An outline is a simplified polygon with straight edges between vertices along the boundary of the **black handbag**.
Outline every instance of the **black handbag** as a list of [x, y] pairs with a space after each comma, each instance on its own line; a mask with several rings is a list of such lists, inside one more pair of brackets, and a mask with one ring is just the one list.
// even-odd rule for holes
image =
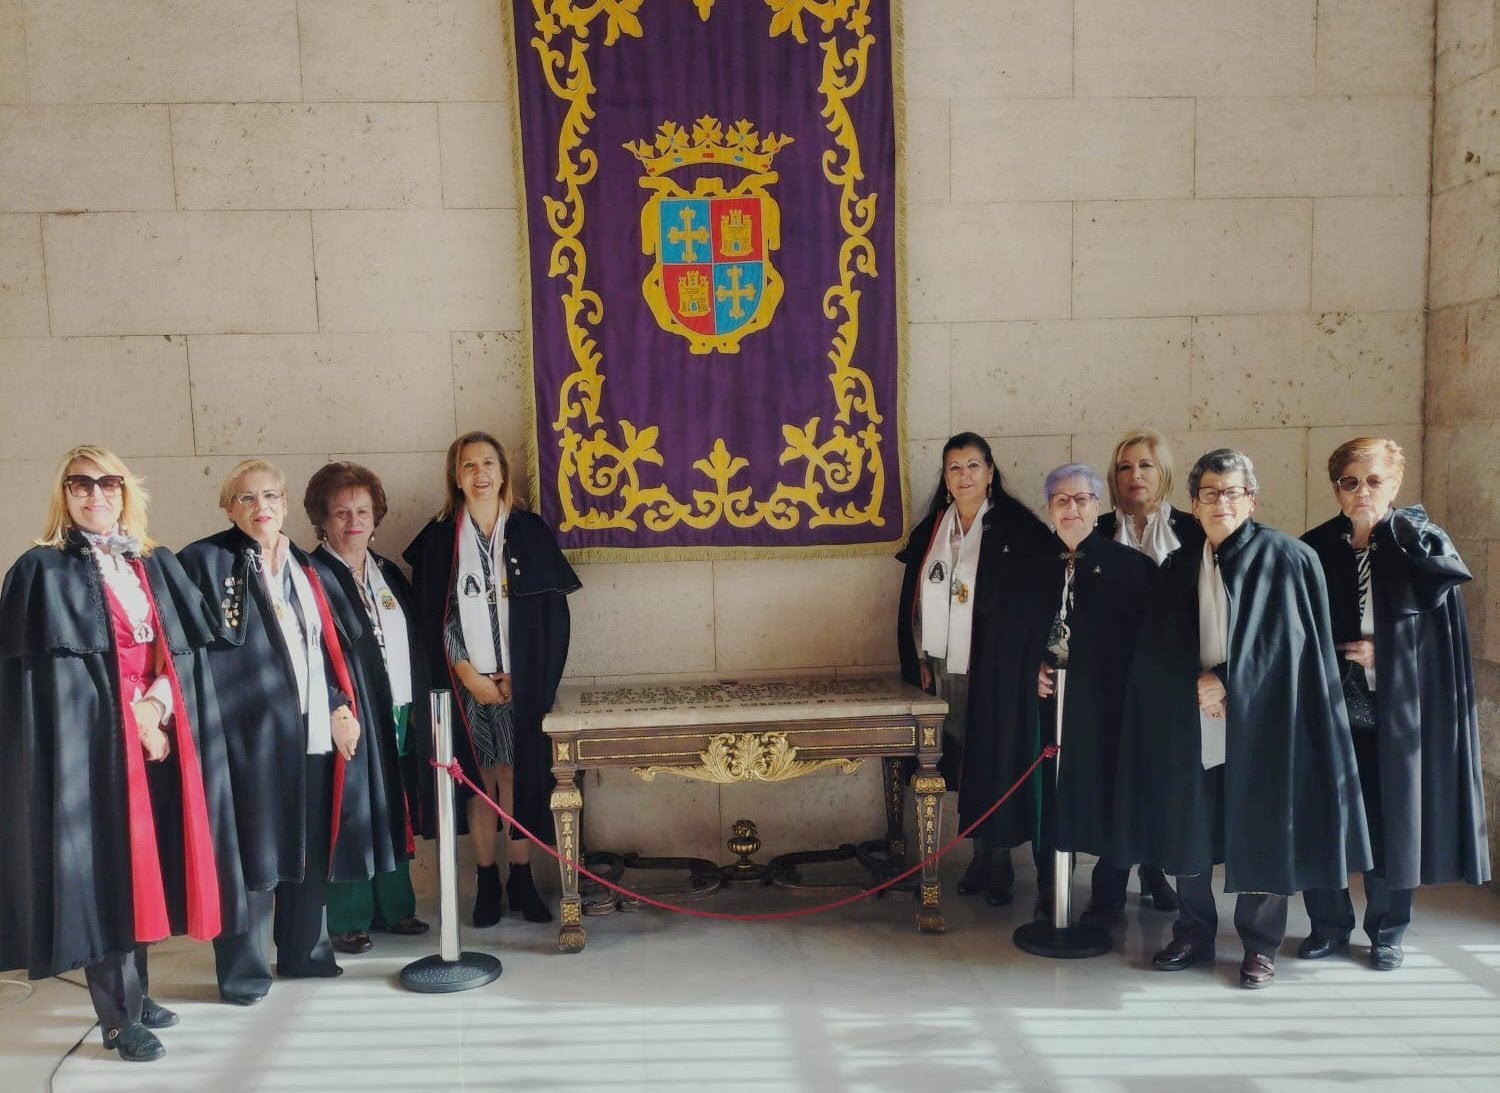
[[1364, 670], [1359, 664], [1345, 660], [1342, 668], [1341, 679], [1350, 726], [1357, 730], [1372, 730], [1376, 728], [1375, 698], [1369, 689]]

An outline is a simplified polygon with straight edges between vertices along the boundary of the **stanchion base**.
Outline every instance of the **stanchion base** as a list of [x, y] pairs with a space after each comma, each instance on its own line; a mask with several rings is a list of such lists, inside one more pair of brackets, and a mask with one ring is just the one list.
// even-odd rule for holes
[[402, 985], [412, 991], [423, 993], [451, 993], [480, 987], [492, 982], [502, 974], [501, 960], [491, 955], [464, 950], [457, 961], [447, 961], [437, 954], [420, 959], [405, 966], [401, 973]]
[[1110, 951], [1113, 946], [1108, 931], [1096, 926], [1078, 924], [1059, 930], [1049, 921], [1033, 921], [1018, 927], [1013, 934], [1014, 944], [1024, 951], [1044, 958], [1061, 959], [1077, 959], [1098, 956]]

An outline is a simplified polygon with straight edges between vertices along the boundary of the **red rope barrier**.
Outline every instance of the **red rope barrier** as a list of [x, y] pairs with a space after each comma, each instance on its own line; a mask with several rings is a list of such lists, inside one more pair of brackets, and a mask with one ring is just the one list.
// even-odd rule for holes
[[627, 898], [658, 909], [698, 918], [744, 922], [762, 922], [804, 917], [845, 907], [878, 894], [902, 882], [943, 857], [981, 825], [1016, 792], [1046, 759], [1054, 758], [1059, 751], [1056, 745], [1048, 744], [1015, 783], [978, 818], [948, 843], [897, 876], [850, 896], [828, 903], [788, 911], [753, 914], [736, 914], [703, 910], [662, 902], [611, 882], [593, 873], [576, 861], [566, 858], [519, 823], [469, 779], [456, 760], [445, 767], [430, 759], [431, 766], [444, 770], [457, 782], [467, 787], [504, 821], [510, 824], [528, 840], [558, 862], [572, 867], [581, 875], [609, 890]]

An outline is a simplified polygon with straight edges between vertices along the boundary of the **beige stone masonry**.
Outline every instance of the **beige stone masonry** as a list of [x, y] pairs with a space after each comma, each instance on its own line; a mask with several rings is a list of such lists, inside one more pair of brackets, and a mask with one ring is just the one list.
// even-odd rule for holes
[[1334, 313], [1195, 318], [1192, 333], [1192, 421], [1195, 428], [1265, 428], [1385, 421], [1420, 422], [1423, 328], [1421, 312]]
[[1311, 93], [1315, 80], [1315, 0], [1258, 0], [1254, 3], [1217, 0], [1077, 0], [1074, 5], [1075, 67], [1074, 94], [1082, 96], [1197, 96]]
[[283, 104], [184, 105], [172, 107], [172, 132], [178, 202], [184, 209], [396, 209], [440, 206], [442, 193], [436, 105], [391, 103], [323, 104]]
[[307, 212], [238, 212], [120, 213], [45, 216], [44, 227], [52, 330], [55, 335], [104, 334], [276, 332], [309, 331], [316, 328], [311, 232]]
[[521, 328], [517, 216], [514, 210], [314, 212], [313, 224], [318, 256], [318, 296], [320, 324], [323, 330], [364, 331], [387, 330], [513, 330]]
[[520, 392], [526, 387], [525, 344], [520, 331], [452, 333], [453, 388], [456, 432], [480, 429], [491, 432], [519, 460], [528, 425]]
[[1317, 89], [1318, 94], [1429, 95], [1432, 87], [1434, 35], [1433, 0], [1317, 0]]
[[44, 269], [41, 222], [37, 215], [0, 213], [0, 337], [45, 336], [50, 332]]
[[298, 65], [297, 0], [45, 0], [24, 4], [31, 102], [219, 102], [297, 100], [302, 92]]
[[442, 203], [446, 208], [515, 208], [517, 204], [510, 124], [511, 106], [507, 103], [441, 103], [438, 108], [441, 139]]
[[1492, 297], [1500, 293], [1500, 173], [1461, 185], [1433, 195], [1428, 298], [1429, 306], [1435, 308]]
[[507, 98], [508, 80], [501, 19], [501, 4], [492, 0], [299, 0], [303, 96], [308, 101], [502, 101]]
[[952, 171], [952, 114], [962, 103], [951, 103], [945, 99], [913, 99], [906, 102], [906, 155], [904, 170], [906, 200], [910, 204], [945, 204], [954, 199], [950, 182]]
[[1064, 202], [1010, 204], [915, 206], [908, 209], [907, 278], [909, 297], [908, 318], [913, 322], [956, 322], [1028, 318], [1061, 318], [1069, 315], [1070, 206]]
[[0, 103], [23, 102], [29, 100], [29, 87], [23, 4], [23, 0], [0, 0]]
[[952, 200], [956, 203], [1071, 199], [1188, 197], [1193, 195], [1194, 111], [1191, 99], [1128, 99], [955, 100], [952, 107]]
[[[32, 338], [0, 339], [0, 371], [6, 391], [0, 402], [0, 461], [23, 460], [65, 449], [71, 443], [100, 443], [127, 457], [194, 455], [194, 436], [190, 406], [186, 341], [180, 337], [151, 336], [122, 338]], [[59, 442], [58, 424], [67, 420], [73, 441]], [[150, 384], [140, 383], [140, 375], [151, 375]]]
[[1196, 194], [1201, 197], [1357, 196], [1427, 194], [1427, 142], [1431, 113], [1430, 102], [1422, 98], [1321, 97], [1219, 98], [1199, 100], [1197, 107]]
[[1093, 202], [1075, 204], [1073, 271], [1075, 318], [1293, 311], [1309, 307], [1312, 203], [1310, 199], [1242, 199], [1232, 200]]
[[1045, 0], [921, 0], [905, 7], [904, 59], [907, 95], [913, 99], [938, 98], [967, 99], [1055, 97], [1073, 94], [1073, 29], [1069, 5]]
[[967, 323], [954, 325], [952, 360], [953, 419], [986, 436], [1003, 437], [1023, 433], [1078, 433], [1104, 430], [1121, 421], [1151, 421], [1164, 430], [1188, 426], [1189, 382], [1189, 320], [1185, 318], [1051, 321], [1044, 322]]
[[[715, 562], [713, 581], [716, 666], [719, 671], [889, 664], [892, 654], [892, 636], [902, 568], [891, 557], [870, 556], [854, 558], [813, 558], [769, 569], [761, 562]], [[798, 618], [798, 625], [790, 631], [785, 620]]]
[[1429, 225], [1429, 200], [1426, 196], [1319, 198], [1314, 201], [1313, 238], [1312, 306], [1315, 311], [1344, 310], [1418, 310], [1424, 307]]
[[913, 380], [908, 385], [906, 395], [906, 433], [908, 440], [927, 439], [945, 440], [955, 432], [950, 415], [951, 357], [952, 327], [947, 324], [910, 324], [908, 331], [908, 371]]
[[358, 450], [376, 441], [384, 451], [429, 451], [447, 444], [454, 430], [449, 339], [445, 333], [418, 334], [331, 334], [194, 337], [189, 340], [198, 449], [202, 455], [249, 451], [271, 455], [321, 450]]
[[1493, 0], [1441, 0], [1437, 3], [1436, 35], [1435, 88], [1440, 93], [1485, 71], [1500, 62], [1500, 6]]
[[1500, 298], [1435, 310], [1428, 316], [1425, 388], [1428, 423], [1445, 425], [1500, 420], [1500, 384], [1495, 381], [1500, 374]]
[[0, 105], [0, 211], [75, 211], [169, 209], [174, 207], [171, 140], [166, 107], [157, 105], [81, 106], [57, 105]]
[[1450, 89], [1443, 94], [1444, 108], [1437, 113], [1432, 152], [1432, 190], [1436, 193], [1500, 172], [1500, 67], [1495, 67]]
[[604, 676], [661, 672], [713, 672], [715, 668], [715, 576], [713, 563], [677, 561], [648, 565], [625, 563], [598, 563], [579, 566], [579, 575], [587, 591], [587, 626], [573, 626], [569, 661]]

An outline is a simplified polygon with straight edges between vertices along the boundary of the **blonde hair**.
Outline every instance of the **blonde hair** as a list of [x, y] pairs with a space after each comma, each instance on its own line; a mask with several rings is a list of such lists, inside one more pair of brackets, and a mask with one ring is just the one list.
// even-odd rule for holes
[[1397, 478], [1403, 480], [1406, 462], [1403, 450], [1395, 441], [1386, 438], [1360, 437], [1348, 441], [1336, 448], [1329, 458], [1327, 466], [1330, 482], [1336, 482], [1350, 463], [1363, 459], [1383, 458], [1394, 471]]
[[497, 455], [502, 474], [500, 498], [507, 511], [514, 508], [512, 475], [509, 460], [504, 448], [494, 436], [484, 431], [474, 430], [462, 434], [453, 441], [447, 452], [444, 472], [445, 492], [443, 505], [438, 515], [441, 519], [454, 518], [464, 505], [464, 496], [458, 482], [458, 464], [463, 448], [470, 444], [485, 443], [492, 447]]
[[1144, 444], [1149, 447], [1156, 462], [1159, 475], [1159, 485], [1157, 495], [1150, 500], [1150, 508], [1154, 511], [1170, 496], [1174, 479], [1174, 465], [1170, 448], [1164, 436], [1154, 429], [1144, 428], [1130, 432], [1118, 442], [1111, 458], [1107, 479], [1110, 505], [1113, 510], [1120, 506], [1117, 483], [1117, 467], [1125, 451], [1132, 446]]
[[132, 473], [115, 453], [99, 445], [79, 445], [65, 453], [58, 464], [53, 479], [42, 536], [36, 540], [36, 544], [62, 549], [67, 545], [68, 533], [74, 526], [68, 512], [65, 494], [68, 469], [75, 461], [90, 460], [108, 475], [119, 475], [123, 480], [119, 525], [121, 532], [135, 536], [141, 541], [141, 555], [149, 554], [157, 544], [148, 537], [146, 511], [149, 495], [144, 486], [144, 479]]
[[219, 505], [226, 513], [230, 511], [238, 482], [244, 476], [253, 472], [263, 472], [269, 474], [277, 481], [279, 490], [284, 494], [288, 486], [284, 474], [273, 464], [261, 458], [251, 458], [238, 463], [222, 481], [219, 490]]

